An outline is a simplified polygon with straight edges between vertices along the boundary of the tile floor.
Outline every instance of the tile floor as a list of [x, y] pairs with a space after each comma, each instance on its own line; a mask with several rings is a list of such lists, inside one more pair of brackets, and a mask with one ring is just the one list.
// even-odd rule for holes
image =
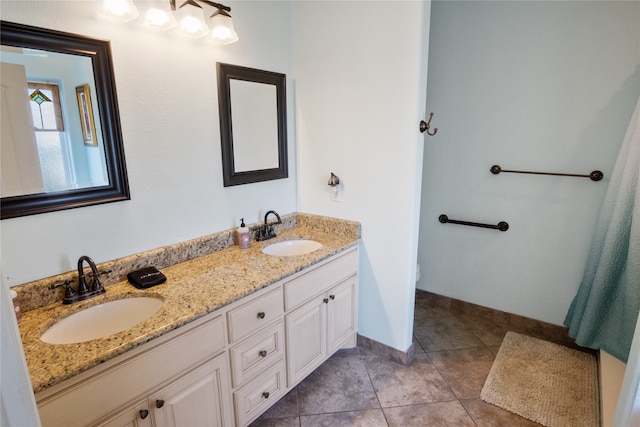
[[372, 427], [383, 426], [414, 427], [422, 426], [491, 427], [497, 426], [520, 427], [534, 427], [539, 425], [482, 401], [479, 396], [505, 333], [515, 327], [502, 326], [478, 315], [468, 314], [432, 303], [428, 299], [416, 297], [414, 335], [415, 359], [408, 367], [357, 348], [339, 351], [253, 423], [251, 427], [325, 426], [329, 427], [352, 426]]

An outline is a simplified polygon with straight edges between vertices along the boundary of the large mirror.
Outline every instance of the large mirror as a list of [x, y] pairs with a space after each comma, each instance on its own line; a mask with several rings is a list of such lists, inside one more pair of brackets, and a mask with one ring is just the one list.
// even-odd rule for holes
[[5, 219], [97, 204], [130, 199], [129, 194], [112, 61], [109, 42], [77, 35], [2, 21], [0, 25], [1, 45], [0, 49], [1, 117], [1, 218]]
[[287, 151], [286, 75], [282, 74], [222, 63], [217, 63], [219, 106], [224, 187], [283, 178], [288, 178]]

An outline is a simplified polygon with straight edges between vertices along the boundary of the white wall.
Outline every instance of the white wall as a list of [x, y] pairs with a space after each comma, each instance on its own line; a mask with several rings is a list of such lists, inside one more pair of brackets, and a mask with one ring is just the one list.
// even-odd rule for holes
[[[426, 86], [426, 64], [428, 48], [429, 2], [396, 1], [390, 2], [356, 2], [296, 2], [293, 11], [293, 49], [297, 112], [299, 207], [301, 211], [356, 220], [362, 223], [363, 240], [361, 262], [359, 325], [359, 334], [404, 351], [411, 345], [420, 184], [423, 138], [417, 127], [424, 113]], [[342, 202], [332, 202], [328, 182], [331, 171], [343, 182]]]
[[[291, 46], [291, 23], [290, 2], [258, 1], [226, 2], [231, 8], [240, 42], [226, 46], [213, 45], [203, 40], [194, 41], [179, 38], [176, 34], [161, 34], [145, 31], [134, 26], [101, 20], [98, 16], [100, 1], [3, 1], [0, 16], [5, 20], [86, 35], [111, 41], [131, 198], [127, 201], [1, 221], [1, 239], [3, 282], [10, 286], [72, 270], [79, 256], [85, 254], [101, 262], [237, 226], [242, 216], [248, 223], [259, 222], [267, 210], [274, 209], [283, 214], [296, 211], [296, 164]], [[217, 61], [284, 73], [288, 75], [289, 137], [289, 179], [224, 188], [222, 180], [216, 73]]]
[[[422, 277], [417, 287], [447, 296], [561, 325], [580, 283], [596, 219], [619, 147], [640, 91], [640, 2], [433, 2], [428, 87], [428, 110], [435, 112], [434, 122], [440, 131], [425, 144], [419, 255]], [[605, 179], [597, 184], [587, 179], [506, 174], [492, 175], [488, 170], [496, 163], [506, 169], [579, 173], [603, 170]], [[495, 224], [503, 219], [511, 225], [507, 233], [439, 223], [438, 215], [447, 214], [450, 218]]]

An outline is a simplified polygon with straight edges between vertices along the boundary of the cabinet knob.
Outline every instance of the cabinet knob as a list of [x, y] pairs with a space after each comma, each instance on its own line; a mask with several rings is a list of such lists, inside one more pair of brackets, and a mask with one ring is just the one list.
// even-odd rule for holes
[[329, 300], [328, 298], [324, 298], [323, 301], [325, 304], [328, 304]]
[[145, 409], [146, 410], [140, 410], [139, 413], [141, 419], [147, 419], [145, 418], [149, 415], [149, 411]]
[[265, 399], [270, 397], [268, 396], [270, 395], [269, 392], [263, 392], [262, 394]]
[[266, 357], [267, 353], [267, 351], [266, 350], [263, 350], [259, 351], [259, 353], [260, 357], [264, 357], [262, 358]]
[[329, 299], [330, 298], [332, 300], [336, 299], [335, 298], [335, 295], [330, 295]]
[[257, 315], [258, 318], [263, 319], [265, 318], [265, 312], [258, 312]]
[[157, 400], [156, 401], [156, 405], [155, 403], [156, 408], [162, 408], [164, 405], [165, 401], [160, 399], [159, 399]]

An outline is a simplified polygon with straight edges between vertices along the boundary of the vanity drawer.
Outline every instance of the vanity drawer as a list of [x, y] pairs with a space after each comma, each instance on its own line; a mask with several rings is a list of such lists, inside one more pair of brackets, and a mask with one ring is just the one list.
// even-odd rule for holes
[[286, 310], [289, 311], [301, 304], [322, 293], [351, 276], [357, 274], [359, 259], [357, 249], [343, 255], [339, 255], [331, 259], [328, 263], [316, 268], [309, 272], [299, 276], [284, 284], [285, 302]]
[[230, 349], [230, 353], [233, 384], [235, 388], [262, 370], [276, 360], [284, 357], [284, 329], [282, 320], [277, 322], [254, 336], [247, 339]]
[[284, 312], [282, 290], [281, 286], [278, 287], [269, 292], [254, 298], [249, 302], [242, 305], [232, 310], [228, 314], [229, 340], [232, 343], [259, 330], [282, 316]]
[[275, 365], [234, 393], [234, 397], [236, 420], [238, 426], [244, 426], [256, 418], [284, 395], [286, 390], [285, 371], [285, 365], [284, 358]]

